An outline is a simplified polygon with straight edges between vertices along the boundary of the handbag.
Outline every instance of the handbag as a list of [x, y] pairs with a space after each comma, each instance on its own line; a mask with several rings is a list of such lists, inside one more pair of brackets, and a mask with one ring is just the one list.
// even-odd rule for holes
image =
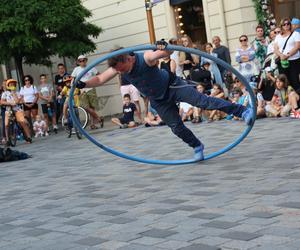
[[[279, 65], [283, 68], [287, 68], [289, 67], [289, 63], [288, 60], [281, 60], [279, 56], [275, 59], [275, 63], [279, 66]], [[282, 53], [283, 53], [286, 47], [287, 43], [289, 39], [293, 33], [292, 31], [291, 34], [290, 34], [285, 42], [284, 47], [283, 45]]]

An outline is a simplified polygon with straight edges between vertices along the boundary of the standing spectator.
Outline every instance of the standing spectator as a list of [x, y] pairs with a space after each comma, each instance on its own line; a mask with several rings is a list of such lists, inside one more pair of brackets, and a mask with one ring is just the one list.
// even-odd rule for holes
[[267, 40], [264, 35], [264, 30], [263, 26], [259, 25], [256, 28], [256, 36], [254, 40], [251, 44], [255, 51], [255, 58], [259, 64], [259, 70], [262, 68], [263, 64], [264, 61], [267, 54], [268, 41]]
[[[103, 127], [104, 120], [103, 117], [99, 117], [96, 111], [98, 108], [98, 103], [97, 99], [96, 90], [95, 88], [84, 88], [80, 97], [80, 103], [83, 108], [91, 115], [92, 119], [91, 129], [95, 129], [99, 128], [95, 125], [98, 123]], [[73, 71], [71, 75], [75, 78], [87, 67], [87, 62], [88, 60], [86, 56], [82, 55], [80, 55], [77, 59], [79, 66], [76, 67]], [[99, 73], [96, 68], [93, 68], [87, 72], [80, 80], [84, 82], [99, 74]]]
[[57, 129], [58, 129], [56, 121], [56, 116], [54, 100], [55, 94], [52, 84], [47, 83], [47, 78], [45, 74], [41, 74], [40, 77], [40, 84], [38, 88], [39, 98], [42, 109], [42, 112], [44, 116], [46, 124], [46, 131], [45, 135], [48, 136], [49, 128], [50, 121], [48, 120], [52, 119], [53, 132], [57, 133]]
[[[209, 68], [212, 73], [214, 78], [214, 82], [221, 85], [223, 89], [225, 86], [222, 79], [220, 71], [216, 63], [208, 58], [202, 57], [201, 60], [201, 65], [205, 64], [205, 62], [209, 62], [210, 66]], [[213, 47], [211, 43], [206, 43], [205, 45], [205, 49], [206, 53], [207, 53], [215, 57], [219, 57], [218, 56], [217, 54], [213, 52]]]
[[[178, 77], [182, 77], [183, 71], [183, 66], [181, 65], [179, 65], [179, 51], [174, 51], [170, 56], [171, 59], [175, 61], [176, 65], [176, 74]], [[178, 40], [177, 38], [171, 38], [169, 41], [170, 44], [173, 45], [179, 45]]]
[[280, 30], [279, 33], [275, 33], [277, 32], [275, 30], [271, 30], [269, 36], [270, 41], [267, 48], [267, 52], [266, 55], [270, 55], [270, 54], [274, 53], [274, 43], [276, 36], [276, 35], [280, 33]]
[[[66, 71], [65, 65], [61, 63], [60, 62], [57, 66], [57, 73], [58, 73], [55, 77], [54, 83], [56, 87], [56, 96], [57, 98], [60, 94], [64, 86], [63, 78], [68, 74]], [[65, 98], [61, 98], [63, 99], [56, 99], [56, 123], [57, 125], [59, 120], [60, 120], [62, 113], [63, 106], [64, 104]]]
[[254, 60], [255, 58], [255, 51], [252, 47], [248, 45], [248, 37], [245, 35], [240, 35], [239, 40], [241, 45], [237, 50], [235, 57], [236, 57], [236, 61], [239, 65], [238, 69], [241, 74], [248, 80], [246, 81], [250, 81], [250, 78], [254, 75], [258, 75], [259, 71], [257, 65]]
[[119, 76], [119, 80], [121, 96], [123, 97], [123, 101], [124, 99], [125, 94], [129, 94], [131, 99], [134, 103], [135, 104], [137, 109], [136, 112], [138, 118], [140, 122], [142, 122], [141, 111], [141, 106], [139, 101], [140, 93], [135, 86], [133, 86], [126, 78], [125, 79], [121, 73]]
[[293, 18], [291, 22], [292, 28], [292, 30], [297, 32], [300, 33], [300, 19], [297, 18]]
[[[229, 49], [225, 46], [221, 45], [221, 40], [219, 36], [215, 36], [212, 38], [212, 42], [214, 45], [213, 53], [216, 53], [218, 58], [219, 58], [226, 62], [230, 65], [231, 65], [231, 59]], [[222, 77], [223, 83], [224, 81], [224, 76], [226, 72], [225, 68], [224, 68], [220, 65], [218, 65], [218, 67], [220, 71]]]
[[24, 86], [21, 88], [20, 93], [21, 100], [24, 106], [24, 109], [25, 115], [29, 121], [30, 122], [36, 119], [36, 115], [38, 114], [38, 103], [37, 105], [38, 99], [38, 91], [36, 87], [33, 84], [34, 81], [32, 76], [30, 75], [25, 75], [23, 78], [23, 82]]
[[136, 111], [136, 107], [134, 103], [131, 102], [130, 96], [129, 94], [125, 94], [123, 98], [124, 98], [123, 113], [123, 117], [121, 118], [112, 118], [112, 123], [116, 124], [120, 126], [120, 128], [131, 128], [136, 126], [136, 124], [134, 120], [134, 112]]
[[291, 27], [291, 23], [289, 18], [284, 18], [281, 22], [282, 33], [275, 37], [275, 44], [274, 51], [276, 55], [280, 58], [280, 63], [278, 63], [279, 74], [284, 74], [287, 76], [288, 80], [291, 85], [296, 91], [300, 91], [300, 81], [299, 77], [300, 73], [300, 32], [292, 32]]
[[[187, 79], [190, 74], [190, 72], [193, 67], [199, 63], [199, 59], [198, 56], [189, 54], [189, 53], [184, 52], [180, 51], [179, 54], [179, 65], [183, 67], [183, 76]], [[191, 39], [189, 36], [185, 35], [181, 38], [182, 45], [185, 47], [189, 48], [193, 48], [193, 44]]]

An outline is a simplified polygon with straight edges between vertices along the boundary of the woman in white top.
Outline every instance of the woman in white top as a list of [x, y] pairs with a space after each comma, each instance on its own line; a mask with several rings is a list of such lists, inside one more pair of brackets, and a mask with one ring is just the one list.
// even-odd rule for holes
[[35, 120], [38, 113], [38, 103], [37, 105], [38, 97], [38, 93], [37, 89], [33, 84], [33, 80], [32, 76], [28, 75], [25, 75], [23, 78], [23, 83], [25, 85], [21, 88], [20, 93], [21, 102], [23, 103], [24, 107], [25, 116], [30, 119], [31, 118]]
[[[296, 91], [300, 91], [300, 82], [299, 78], [300, 72], [300, 34], [297, 32], [292, 32], [291, 27], [291, 22], [289, 18], [284, 18], [280, 24], [282, 32], [276, 36], [274, 44], [274, 53], [279, 57], [281, 61], [284, 60], [288, 60], [288, 67], [282, 67], [281, 63], [278, 64], [279, 72], [281, 74], [285, 74], [287, 77], [290, 84]], [[285, 43], [286, 45], [284, 49]]]

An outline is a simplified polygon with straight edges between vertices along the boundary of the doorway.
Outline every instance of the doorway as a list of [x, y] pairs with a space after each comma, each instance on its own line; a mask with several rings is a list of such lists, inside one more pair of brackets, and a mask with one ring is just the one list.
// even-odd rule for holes
[[174, 7], [176, 27], [178, 38], [185, 34], [191, 37], [192, 41], [196, 44], [203, 44], [207, 41], [205, 25], [204, 18], [202, 0], [185, 0], [183, 1], [176, 1], [177, 3]]

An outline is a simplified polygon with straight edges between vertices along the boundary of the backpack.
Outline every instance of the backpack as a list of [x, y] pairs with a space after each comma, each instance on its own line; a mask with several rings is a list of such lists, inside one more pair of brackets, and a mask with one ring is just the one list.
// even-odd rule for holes
[[31, 158], [31, 156], [23, 152], [17, 151], [16, 150], [12, 150], [9, 148], [0, 148], [0, 162], [6, 162], [11, 161], [24, 160], [30, 158]]

